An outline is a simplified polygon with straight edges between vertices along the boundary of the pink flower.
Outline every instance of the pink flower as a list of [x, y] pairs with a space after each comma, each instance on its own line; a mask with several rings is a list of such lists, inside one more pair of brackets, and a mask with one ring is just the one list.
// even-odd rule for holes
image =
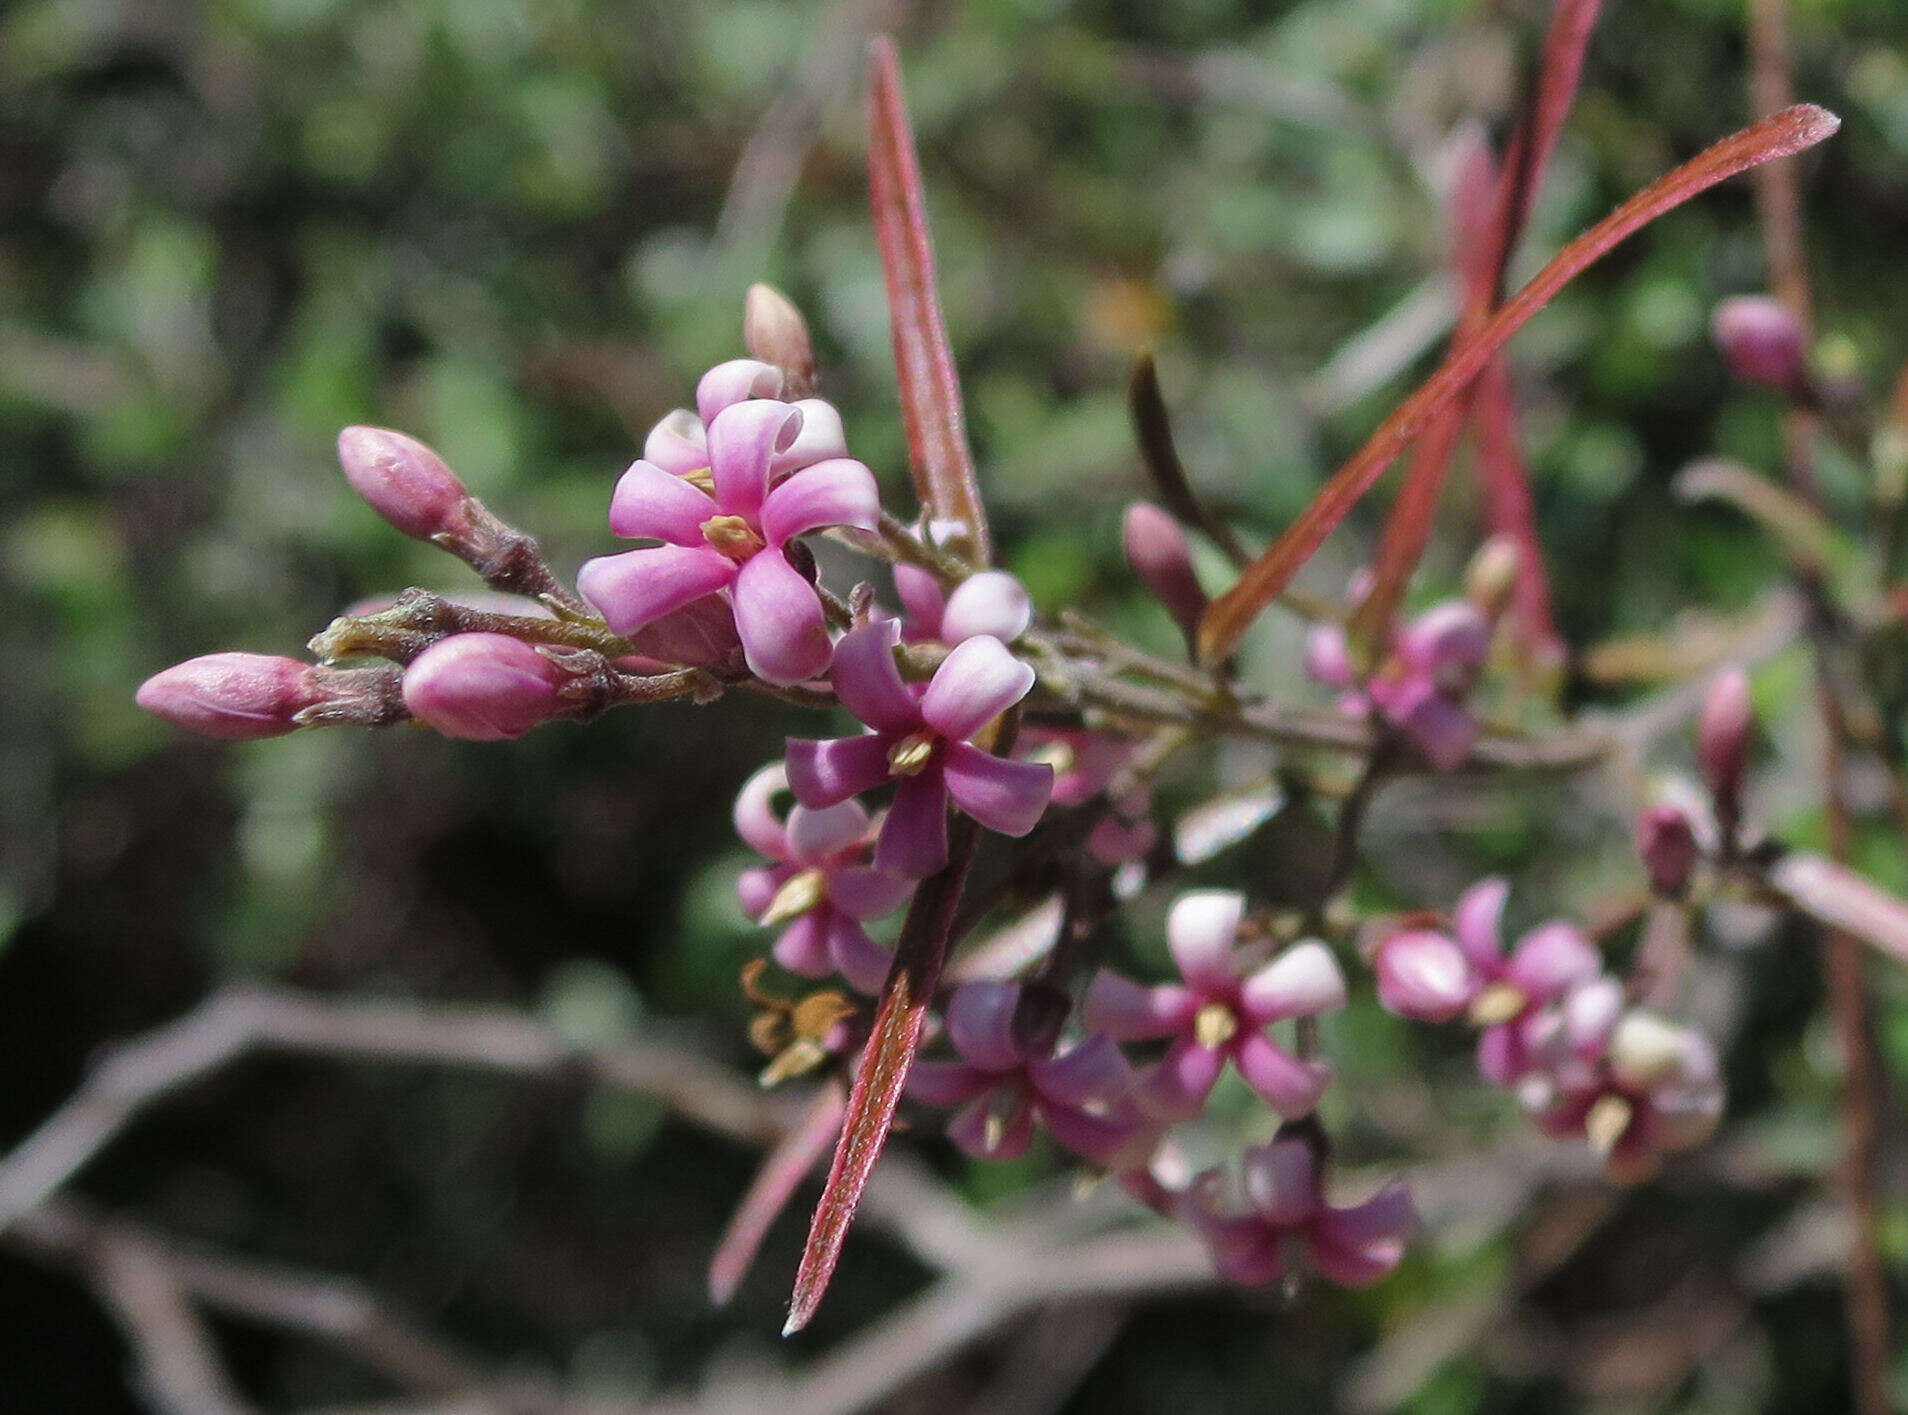
[[1139, 1119], [1126, 1099], [1136, 1079], [1130, 1065], [1109, 1038], [1091, 1035], [1066, 1052], [1055, 1055], [1031, 1054], [1015, 1042], [1012, 1023], [1022, 989], [1017, 983], [984, 980], [957, 988], [946, 1009], [947, 1031], [961, 1061], [917, 1061], [907, 1081], [909, 1095], [933, 1105], [961, 1107], [948, 1126], [949, 1137], [970, 1156], [993, 1159], [1015, 1158], [1027, 1149], [1036, 1119], [1062, 1144], [1085, 1157], [1109, 1165], [1120, 1163], [1140, 1132]]
[[1268, 1103], [1289, 1118], [1312, 1111], [1330, 1078], [1329, 1066], [1297, 1057], [1269, 1038], [1268, 1029], [1281, 1020], [1311, 1017], [1342, 1007], [1346, 997], [1344, 979], [1332, 954], [1318, 941], [1299, 942], [1242, 979], [1234, 943], [1245, 904], [1241, 894], [1200, 890], [1182, 896], [1172, 907], [1167, 923], [1168, 943], [1184, 982], [1147, 987], [1105, 970], [1095, 976], [1082, 1005], [1085, 1025], [1121, 1041], [1172, 1038], [1166, 1056], [1149, 1072], [1136, 1098], [1149, 1112], [1172, 1119], [1198, 1113], [1228, 1059]]
[[1217, 1169], [1199, 1176], [1180, 1201], [1181, 1212], [1205, 1237], [1220, 1275], [1237, 1284], [1258, 1287], [1287, 1278], [1291, 1257], [1302, 1250], [1311, 1267], [1328, 1280], [1351, 1288], [1374, 1283], [1395, 1269], [1419, 1224], [1407, 1185], [1396, 1181], [1362, 1204], [1336, 1209], [1324, 1197], [1320, 1159], [1311, 1142], [1303, 1136], [1286, 1136], [1246, 1153], [1242, 1168], [1243, 1203], [1226, 1194], [1225, 1178]]
[[610, 508], [610, 528], [621, 537], [655, 539], [662, 544], [588, 561], [579, 572], [578, 587], [617, 633], [631, 634], [707, 595], [730, 589], [736, 627], [751, 671], [767, 681], [788, 684], [807, 680], [828, 665], [830, 646], [823, 609], [813, 586], [790, 561], [786, 549], [797, 537], [832, 525], [873, 529], [880, 511], [873, 474], [862, 464], [841, 456], [810, 462], [771, 482], [797, 451], [807, 415], [801, 407], [759, 397], [726, 404], [713, 414], [706, 435], [707, 468], [671, 469], [696, 460], [696, 428], [666, 419], [646, 444], [670, 465], [646, 458], [633, 463], [618, 483]]
[[[1104, 732], [1043, 727], [1028, 729], [1022, 736], [1028, 759], [1050, 761], [1056, 769], [1051, 803], [1063, 807], [1084, 806], [1105, 793], [1138, 749], [1133, 740]], [[1104, 864], [1119, 865], [1145, 856], [1157, 843], [1158, 831], [1149, 817], [1152, 807], [1150, 792], [1138, 785], [1115, 800], [1089, 833], [1085, 848]]]
[[135, 693], [138, 706], [176, 725], [201, 735], [229, 740], [248, 740], [272, 737], [298, 730], [300, 712], [324, 700], [325, 691], [312, 665], [283, 657], [239, 652], [227, 652], [202, 656], [168, 668], [146, 680]]
[[1768, 296], [1746, 295], [1724, 299], [1714, 309], [1711, 323], [1712, 335], [1736, 377], [1746, 383], [1789, 394], [1800, 392], [1806, 381], [1804, 331], [1799, 321], [1778, 301]]
[[1035, 680], [1032, 669], [1011, 655], [996, 639], [983, 635], [965, 640], [948, 655], [918, 698], [901, 679], [893, 654], [901, 626], [886, 619], [849, 632], [836, 645], [830, 678], [843, 705], [872, 730], [864, 736], [822, 741], [791, 738], [787, 744], [788, 780], [799, 803], [811, 810], [824, 810], [892, 779], [898, 787], [877, 841], [876, 867], [917, 879], [936, 872], [948, 861], [947, 798], [989, 830], [1020, 837], [1032, 830], [1047, 806], [1053, 778], [1051, 765], [996, 758], [970, 740], [1027, 694]]
[[1481, 727], [1465, 705], [1487, 658], [1491, 625], [1477, 606], [1466, 600], [1448, 600], [1427, 610], [1395, 637], [1387, 656], [1361, 690], [1356, 683], [1355, 668], [1342, 627], [1327, 624], [1315, 627], [1306, 641], [1305, 670], [1316, 680], [1347, 690], [1341, 705], [1349, 712], [1363, 712], [1370, 706], [1413, 741], [1426, 758], [1438, 770], [1452, 770], [1463, 763]]
[[482, 741], [513, 739], [552, 717], [563, 705], [562, 690], [575, 676], [564, 671], [550, 655], [516, 638], [494, 633], [462, 633], [443, 638], [424, 651], [404, 670], [403, 687], [404, 701], [415, 719], [448, 737]]
[[1639, 816], [1636, 827], [1637, 849], [1649, 875], [1652, 891], [1662, 898], [1679, 899], [1684, 895], [1701, 852], [1694, 825], [1685, 811], [1675, 804], [1660, 804], [1648, 808]]
[[762, 925], [789, 924], [772, 949], [778, 965], [808, 978], [839, 972], [857, 991], [879, 993], [889, 967], [890, 956], [869, 937], [861, 923], [891, 912], [908, 897], [912, 882], [865, 865], [872, 836], [871, 819], [859, 804], [850, 800], [817, 812], [796, 804], [779, 820], [770, 807], [774, 796], [788, 787], [784, 768], [778, 762], [760, 770], [745, 783], [734, 805], [734, 824], [744, 841], [775, 864], [745, 872], [737, 883], [743, 908]]
[[980, 635], [992, 636], [1004, 644], [1013, 643], [1032, 623], [1032, 602], [1017, 578], [1003, 571], [982, 571], [968, 577], [946, 595], [935, 576], [915, 566], [897, 565], [894, 570], [896, 590], [906, 612], [902, 638], [908, 642], [940, 642], [951, 646]]

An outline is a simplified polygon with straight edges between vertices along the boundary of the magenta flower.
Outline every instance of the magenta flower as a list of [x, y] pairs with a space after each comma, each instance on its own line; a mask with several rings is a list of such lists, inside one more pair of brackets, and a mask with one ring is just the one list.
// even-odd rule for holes
[[[1106, 792], [1137, 750], [1135, 741], [1105, 731], [1033, 727], [1022, 734], [1028, 759], [1051, 761], [1056, 771], [1051, 799], [1054, 805], [1069, 807], [1086, 805]], [[1086, 850], [1104, 863], [1116, 866], [1145, 856], [1157, 842], [1159, 832], [1149, 817], [1152, 807], [1150, 791], [1136, 785], [1115, 801], [1109, 798], [1109, 808], [1088, 834]]]
[[907, 1081], [908, 1094], [931, 1105], [961, 1107], [948, 1126], [949, 1137], [965, 1152], [978, 1158], [1009, 1159], [1026, 1152], [1036, 1119], [1065, 1147], [1106, 1166], [1120, 1165], [1143, 1130], [1127, 1098], [1137, 1078], [1113, 1041], [1093, 1034], [1059, 1055], [1030, 1054], [1013, 1040], [1013, 1018], [1022, 991], [1019, 983], [984, 981], [966, 984], [955, 991], [946, 1009], [947, 1031], [961, 1061], [917, 1061]]
[[1419, 1224], [1407, 1185], [1396, 1181], [1362, 1204], [1336, 1209], [1324, 1197], [1320, 1157], [1306, 1137], [1286, 1136], [1246, 1153], [1242, 1167], [1242, 1197], [1228, 1195], [1224, 1174], [1215, 1169], [1200, 1176], [1180, 1199], [1180, 1211], [1205, 1237], [1220, 1275], [1239, 1286], [1262, 1286], [1287, 1278], [1292, 1258], [1302, 1253], [1314, 1270], [1333, 1283], [1356, 1288], [1374, 1283], [1395, 1269]]
[[873, 833], [869, 814], [853, 800], [813, 812], [797, 803], [782, 820], [772, 812], [772, 797], [788, 787], [784, 768], [777, 762], [755, 773], [743, 787], [734, 806], [734, 824], [743, 841], [775, 864], [745, 872], [737, 883], [743, 908], [762, 925], [789, 924], [771, 950], [777, 963], [795, 974], [816, 978], [838, 971], [858, 992], [879, 993], [890, 963], [890, 955], [870, 938], [861, 923], [892, 912], [909, 896], [912, 882], [865, 864]]
[[841, 703], [872, 731], [862, 736], [831, 740], [790, 739], [787, 744], [787, 776], [796, 799], [809, 810], [824, 810], [893, 779], [897, 790], [877, 842], [875, 866], [915, 879], [942, 869], [948, 859], [947, 798], [986, 828], [1013, 837], [1030, 832], [1047, 806], [1053, 777], [1051, 765], [1000, 759], [970, 740], [1030, 691], [1035, 673], [990, 636], [971, 637], [951, 650], [918, 698], [902, 680], [893, 655], [901, 626], [885, 619], [849, 632], [836, 645], [830, 677]]
[[1343, 629], [1329, 624], [1315, 626], [1308, 638], [1304, 665], [1310, 677], [1347, 691], [1341, 703], [1347, 712], [1362, 713], [1373, 708], [1413, 742], [1436, 769], [1450, 771], [1463, 763], [1481, 728], [1465, 704], [1489, 653], [1490, 625], [1483, 613], [1467, 600], [1449, 600], [1432, 607], [1397, 634], [1384, 661], [1360, 689]]
[[[750, 668], [760, 677], [783, 685], [807, 680], [828, 665], [830, 646], [824, 613], [815, 588], [790, 561], [786, 549], [797, 537], [833, 525], [873, 529], [880, 511], [873, 475], [863, 464], [840, 456], [802, 466], [771, 487], [777, 461], [795, 450], [806, 416], [800, 408], [768, 399], [748, 399], [722, 407], [708, 427], [706, 481], [694, 470], [679, 474], [650, 459], [635, 461], [618, 483], [610, 508], [610, 528], [621, 537], [654, 539], [661, 544], [588, 561], [579, 572], [578, 588], [617, 633], [629, 634], [712, 593], [730, 589], [736, 627]], [[693, 439], [679, 428], [682, 440], [693, 448]]]
[[902, 636], [906, 642], [940, 642], [950, 646], [984, 634], [1010, 645], [1032, 622], [1032, 603], [1025, 589], [1015, 577], [1003, 571], [982, 571], [968, 577], [946, 595], [936, 577], [916, 566], [898, 565], [894, 568], [895, 588], [906, 612]]
[[1172, 1038], [1166, 1056], [1148, 1072], [1135, 1099], [1152, 1114], [1175, 1119], [1198, 1113], [1228, 1059], [1267, 1102], [1288, 1118], [1310, 1113], [1331, 1076], [1327, 1065], [1299, 1058], [1271, 1039], [1268, 1028], [1282, 1020], [1314, 1017], [1345, 1005], [1344, 979], [1332, 954], [1319, 941], [1301, 941], [1242, 979], [1234, 943], [1244, 908], [1243, 895], [1222, 891], [1194, 891], [1175, 901], [1167, 921], [1168, 944], [1184, 981], [1147, 987], [1105, 970], [1095, 976], [1082, 1005], [1085, 1024], [1120, 1041]]
[[562, 690], [575, 676], [563, 670], [550, 654], [511, 636], [492, 633], [463, 633], [449, 636], [430, 646], [406, 668], [403, 679], [404, 701], [415, 719], [448, 737], [484, 741], [513, 739], [549, 719], [563, 706]]

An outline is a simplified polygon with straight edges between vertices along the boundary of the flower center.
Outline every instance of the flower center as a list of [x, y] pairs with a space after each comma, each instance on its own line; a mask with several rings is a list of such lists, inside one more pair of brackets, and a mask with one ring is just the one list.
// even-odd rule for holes
[[1216, 1048], [1231, 1040], [1239, 1031], [1239, 1022], [1232, 1008], [1223, 1002], [1213, 1001], [1202, 1005], [1195, 1014], [1193, 1021], [1193, 1035], [1200, 1045], [1210, 1048]]
[[726, 514], [712, 517], [701, 524], [700, 529], [707, 543], [721, 553], [733, 559], [745, 559], [764, 547], [765, 542], [750, 526], [747, 520], [739, 515]]
[[887, 759], [890, 775], [900, 777], [911, 777], [919, 774], [928, 764], [932, 757], [935, 745], [935, 737], [931, 733], [919, 731], [902, 738], [889, 749]]
[[1474, 1026], [1487, 1027], [1507, 1022], [1518, 1016], [1528, 1004], [1528, 1000], [1519, 988], [1509, 983], [1499, 982], [1485, 989], [1471, 1004], [1468, 1015], [1470, 1021]]
[[770, 926], [799, 917], [814, 908], [822, 899], [827, 881], [824, 872], [818, 868], [811, 868], [797, 873], [786, 880], [773, 897], [758, 921], [759, 925]]
[[701, 491], [705, 494], [713, 497], [715, 489], [712, 468], [705, 466], [681, 474], [681, 480]]
[[1598, 1099], [1591, 1107], [1585, 1119], [1586, 1134], [1594, 1151], [1601, 1156], [1608, 1157], [1629, 1127], [1635, 1110], [1630, 1101], [1620, 1095], [1606, 1094]]

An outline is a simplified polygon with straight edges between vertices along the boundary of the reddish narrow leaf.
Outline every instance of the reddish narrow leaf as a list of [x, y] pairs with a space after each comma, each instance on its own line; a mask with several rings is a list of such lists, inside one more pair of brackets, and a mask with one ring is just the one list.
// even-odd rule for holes
[[1796, 909], [1824, 925], [1860, 939], [1899, 962], [1908, 963], [1908, 902], [1884, 891], [1864, 877], [1827, 857], [1805, 852], [1793, 852], [1780, 858], [1768, 871], [1768, 883]]
[[1162, 503], [1182, 524], [1202, 531], [1238, 567], [1243, 567], [1250, 556], [1230, 528], [1203, 505], [1193, 491], [1176, 448], [1169, 415], [1158, 380], [1155, 360], [1149, 351], [1136, 357], [1128, 384], [1128, 403], [1141, 453]]
[[957, 815], [950, 828], [950, 864], [918, 887], [897, 941], [895, 955], [849, 1095], [846, 1117], [822, 1196], [812, 1219], [783, 1335], [790, 1335], [808, 1325], [830, 1281], [859, 1200], [888, 1136], [943, 964], [961, 893], [979, 838], [979, 828], [970, 818]]
[[831, 1078], [817, 1093], [798, 1124], [770, 1151], [731, 1219], [711, 1260], [708, 1280], [711, 1300], [715, 1306], [726, 1306], [757, 1255], [761, 1243], [803, 1180], [827, 1153], [841, 1126], [847, 1096], [841, 1081]]
[[1759, 163], [1805, 150], [1836, 132], [1841, 120], [1817, 106], [1798, 105], [1733, 134], [1644, 189], [1573, 241], [1484, 325], [1477, 337], [1451, 352], [1431, 378], [1398, 408], [1332, 478], [1286, 532], [1247, 567], [1233, 587], [1214, 601], [1201, 623], [1201, 656], [1211, 664], [1233, 652], [1245, 631], [1378, 478], [1402, 448], [1422, 433], [1434, 415], [1460, 395], [1500, 347], [1575, 276], [1648, 222], [1712, 186]]
[[1475, 452], [1484, 495], [1486, 524], [1493, 534], [1508, 536], [1518, 549], [1517, 575], [1510, 608], [1519, 642], [1535, 663], [1560, 665], [1565, 650], [1555, 627], [1542, 546], [1536, 530], [1535, 507], [1528, 471], [1520, 450], [1509, 370], [1503, 358], [1493, 358], [1479, 376], [1471, 395]]
[[868, 168], [874, 227], [883, 264], [904, 422], [917, 494], [928, 515], [964, 522], [973, 557], [984, 565], [990, 558], [989, 536], [965, 429], [961, 396], [936, 287], [935, 267], [913, 132], [903, 98], [896, 49], [890, 38], [878, 37], [870, 46], [868, 109], [869, 139]]

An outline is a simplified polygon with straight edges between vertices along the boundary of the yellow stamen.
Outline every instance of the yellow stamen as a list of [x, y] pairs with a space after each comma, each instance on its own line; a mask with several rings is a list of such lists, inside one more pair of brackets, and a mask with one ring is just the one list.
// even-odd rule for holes
[[1473, 1026], [1487, 1027], [1510, 1021], [1524, 1011], [1528, 1001], [1520, 989], [1509, 983], [1497, 983], [1490, 986], [1474, 1000], [1467, 1015]]
[[933, 755], [935, 740], [931, 733], [918, 732], [901, 739], [888, 752], [887, 760], [891, 776], [908, 777], [917, 775], [927, 766]]
[[820, 1043], [808, 1038], [799, 1038], [779, 1053], [759, 1075], [759, 1084], [765, 1089], [771, 1088], [785, 1081], [805, 1074], [826, 1059], [828, 1053]]
[[826, 875], [818, 867], [802, 871], [790, 877], [777, 891], [758, 921], [759, 925], [770, 926], [791, 920], [809, 912], [821, 901], [826, 885]]
[[741, 515], [719, 515], [702, 522], [700, 529], [706, 542], [721, 553], [735, 559], [747, 558], [766, 544]]
[[712, 468], [702, 466], [681, 475], [681, 480], [710, 496], [714, 495], [714, 482]]
[[1239, 1028], [1237, 1016], [1229, 1006], [1220, 1002], [1208, 1002], [1200, 1007], [1196, 1013], [1193, 1022], [1194, 1037], [1202, 1046], [1213, 1048], [1223, 1045], [1236, 1035]]
[[1620, 1095], [1606, 1094], [1593, 1104], [1585, 1120], [1586, 1133], [1593, 1150], [1600, 1156], [1609, 1156], [1631, 1124], [1634, 1112], [1632, 1103]]

